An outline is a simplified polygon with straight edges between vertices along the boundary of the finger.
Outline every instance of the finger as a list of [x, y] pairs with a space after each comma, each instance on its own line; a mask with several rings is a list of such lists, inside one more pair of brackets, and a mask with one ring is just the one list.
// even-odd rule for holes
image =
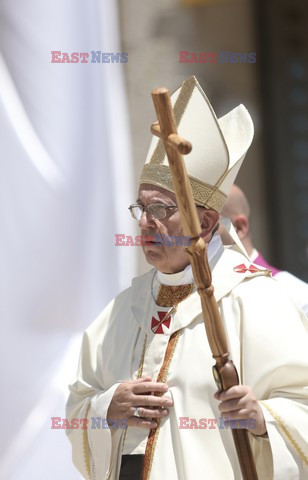
[[[256, 430], [257, 426], [257, 422], [255, 418], [238, 418], [238, 415], [236, 416], [237, 418], [231, 418], [231, 414], [230, 416], [223, 418], [223, 423], [222, 425], [222, 420], [220, 420], [220, 428], [224, 428], [224, 429], [228, 428], [233, 429], [243, 429], [250, 430], [257, 433], [258, 434], [259, 430]], [[260, 429], [260, 431], [262, 435], [266, 430], [266, 426], [265, 425], [261, 431]]]
[[219, 410], [223, 413], [235, 411], [239, 410], [245, 407], [246, 405], [246, 397], [242, 397], [240, 398], [221, 402], [218, 406]]
[[137, 395], [144, 393], [153, 392], [162, 393], [166, 393], [168, 390], [168, 385], [164, 383], [154, 382], [146, 381], [148, 382], [144, 382], [137, 384], [134, 385], [132, 391]]
[[232, 387], [225, 391], [221, 392], [220, 396], [220, 400], [222, 401], [229, 400], [245, 396], [249, 391], [251, 391], [250, 387], [249, 387], [242, 385], [237, 385]]
[[220, 400], [220, 398], [222, 391], [219, 390], [215, 392], [214, 397], [216, 400]]
[[224, 420], [224, 429], [228, 429], [226, 428], [233, 429], [248, 429], [248, 420], [236, 419], [234, 420]]
[[[161, 418], [166, 417], [169, 413], [168, 409], [164, 408], [148, 409], [147, 409], [143, 407], [138, 407], [138, 411], [139, 417], [146, 418], [150, 418], [148, 419], [155, 418]], [[134, 416], [134, 411], [133, 414]]]
[[127, 421], [128, 426], [132, 426], [141, 428], [148, 429], [156, 428], [157, 426], [157, 422], [153, 420], [135, 417], [130, 417]]
[[248, 422], [248, 419], [252, 416], [248, 413], [250, 412], [246, 409], [240, 409], [238, 410], [229, 412], [221, 415], [225, 420], [240, 420], [246, 419]]
[[171, 398], [151, 395], [146, 396], [140, 395], [135, 395], [132, 400], [132, 404], [133, 406], [144, 407], [168, 407], [173, 406], [173, 401]]
[[152, 377], [149, 376], [147, 377], [138, 378], [138, 379], [132, 381], [132, 383], [137, 384], [139, 384], [145, 382], [150, 382], [152, 381]]

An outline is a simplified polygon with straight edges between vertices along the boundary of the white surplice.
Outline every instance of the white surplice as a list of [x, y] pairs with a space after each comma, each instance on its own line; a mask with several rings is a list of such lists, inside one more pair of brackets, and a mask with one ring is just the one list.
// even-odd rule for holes
[[[154, 453], [150, 480], [195, 480], [201, 478], [212, 480], [241, 480], [241, 474], [230, 429], [220, 428], [218, 403], [213, 396], [216, 390], [212, 374], [213, 361], [206, 337], [199, 295], [195, 292], [179, 304], [177, 312], [173, 316], [169, 328], [163, 326], [164, 334], [154, 334], [151, 330], [152, 317], [158, 318], [157, 311], [169, 311], [156, 305], [154, 298], [160, 281], [169, 281], [154, 269], [132, 281], [132, 286], [115, 298], [85, 332], [78, 374], [70, 389], [67, 411], [68, 418], [89, 418], [89, 428], [66, 430], [73, 447], [73, 462], [87, 480], [118, 479], [122, 453], [144, 453], [148, 431], [129, 426], [125, 437], [123, 428], [92, 428], [92, 417], [105, 419], [112, 396], [119, 383], [136, 378], [146, 335], [146, 347], [142, 374], [156, 379], [163, 362], [170, 335], [176, 331], [181, 330], [168, 373], [167, 382], [175, 405], [169, 409], [169, 416], [162, 421]], [[225, 248], [215, 240], [212, 249], [211, 265], [215, 295], [226, 329], [231, 357], [237, 367], [241, 383], [251, 386], [261, 404], [266, 421], [269, 439], [259, 437], [249, 434], [260, 480], [307, 479], [308, 394], [307, 382], [308, 363], [307, 318], [283, 295], [273, 279], [260, 273], [253, 274], [248, 271], [235, 272], [234, 267], [244, 264], [248, 267], [250, 262], [238, 250], [236, 246]], [[200, 419], [216, 419], [218, 425], [210, 428], [180, 428], [182, 416], [188, 418], [188, 425], [199, 426]], [[182, 274], [177, 274], [176, 282], [189, 283], [190, 274], [188, 269]], [[175, 284], [171, 274], [169, 283]]]

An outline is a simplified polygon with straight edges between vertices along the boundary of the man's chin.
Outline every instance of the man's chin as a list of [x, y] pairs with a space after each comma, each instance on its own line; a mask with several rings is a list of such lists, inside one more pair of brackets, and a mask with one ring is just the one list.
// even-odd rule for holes
[[161, 251], [162, 245], [143, 245], [142, 249], [145, 256], [146, 261], [158, 269], [159, 265], [162, 263], [163, 259], [163, 255]]

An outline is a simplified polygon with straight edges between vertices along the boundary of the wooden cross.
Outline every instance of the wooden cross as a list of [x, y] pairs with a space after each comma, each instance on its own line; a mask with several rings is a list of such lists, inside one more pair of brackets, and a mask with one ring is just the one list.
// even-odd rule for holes
[[[201, 236], [201, 228], [188, 176], [182, 155], [190, 153], [192, 149], [191, 143], [177, 135], [177, 127], [171, 103], [169, 92], [166, 88], [158, 88], [152, 91], [152, 97], [156, 112], [158, 121], [151, 126], [152, 133], [162, 139], [167, 155], [183, 229], [185, 235], [191, 237], [191, 246], [186, 247], [192, 267], [195, 281], [201, 300], [204, 322], [209, 344], [216, 363], [213, 367], [213, 375], [219, 390], [225, 390], [240, 383], [235, 366], [229, 358], [229, 354], [226, 335], [223, 324], [214, 295], [214, 289], [211, 284], [212, 280], [207, 254], [207, 246]], [[258, 480], [256, 469], [249, 441], [247, 429], [231, 429], [241, 469], [243, 480]]]

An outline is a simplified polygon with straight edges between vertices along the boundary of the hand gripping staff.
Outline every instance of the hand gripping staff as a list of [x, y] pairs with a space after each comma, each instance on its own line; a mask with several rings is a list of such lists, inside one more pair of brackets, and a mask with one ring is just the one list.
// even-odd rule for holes
[[[194, 277], [201, 300], [205, 328], [212, 355], [216, 362], [213, 368], [213, 373], [218, 389], [222, 391], [239, 384], [239, 378], [235, 367], [229, 356], [226, 336], [215, 298], [213, 294], [214, 289], [211, 283], [212, 279], [207, 256], [207, 246], [201, 236], [201, 228], [182, 154], [189, 154], [193, 146], [187, 141], [177, 135], [177, 128], [168, 90], [164, 88], [158, 88], [152, 91], [152, 97], [157, 115], [158, 121], [151, 126], [151, 132], [163, 140], [172, 176], [177, 202], [179, 208], [184, 234], [192, 238], [191, 246], [186, 247], [192, 267]], [[244, 480], [258, 480], [256, 469], [248, 437], [248, 431], [244, 429], [232, 429], [233, 436], [242, 474]]]

